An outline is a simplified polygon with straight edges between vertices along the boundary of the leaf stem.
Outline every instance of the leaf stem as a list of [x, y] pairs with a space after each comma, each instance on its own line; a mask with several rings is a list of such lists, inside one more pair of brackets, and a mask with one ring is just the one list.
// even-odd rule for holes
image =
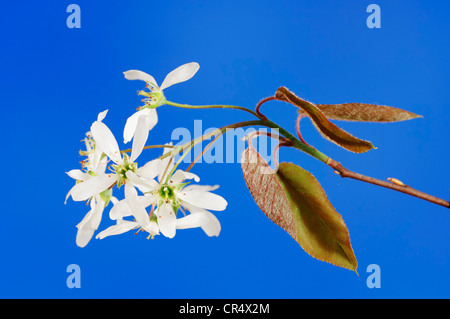
[[269, 120], [267, 120], [263, 122], [261, 121], [260, 125], [265, 126], [278, 130], [281, 134], [292, 142], [291, 146], [300, 150], [325, 163], [327, 163], [328, 162], [330, 158], [310, 145], [306, 144], [299, 140], [294, 136], [283, 128], [275, 123]]
[[167, 100], [165, 104], [181, 108], [198, 109], [204, 109], [221, 108], [225, 108], [242, 110], [252, 114], [253, 115], [261, 119], [260, 115], [253, 111], [247, 108], [238, 106], [230, 105], [197, 105], [181, 104], [173, 102], [168, 101]]

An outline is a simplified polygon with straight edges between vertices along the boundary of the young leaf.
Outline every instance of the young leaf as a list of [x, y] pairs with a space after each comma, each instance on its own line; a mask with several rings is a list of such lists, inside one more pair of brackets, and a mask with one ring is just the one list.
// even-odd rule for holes
[[[345, 103], [341, 104], [316, 104], [316, 107], [319, 108], [328, 119], [336, 120], [370, 122], [392, 122], [403, 121], [423, 117], [414, 113], [393, 107], [381, 105], [358, 103]], [[303, 110], [299, 110], [299, 113], [304, 113]]]
[[296, 239], [306, 252], [317, 259], [325, 261], [335, 265], [349, 269], [356, 272], [357, 266], [357, 260], [352, 249], [348, 230], [341, 216], [334, 208], [327, 198], [326, 194], [317, 180], [312, 174], [298, 166], [291, 163], [280, 163], [277, 174], [287, 194], [296, 223], [297, 234]]
[[370, 142], [363, 140], [357, 138], [340, 128], [328, 120], [325, 114], [313, 104], [298, 97], [294, 94], [284, 87], [280, 87], [276, 92], [275, 97], [279, 100], [285, 101], [298, 107], [311, 118], [314, 125], [325, 138], [348, 150], [357, 153], [365, 152], [375, 147]]
[[267, 163], [255, 149], [249, 140], [249, 147], [243, 153], [241, 159], [241, 165], [245, 181], [252, 196], [259, 207], [267, 217], [290, 234], [295, 239], [297, 234], [294, 216], [291, 211], [288, 199], [277, 177]]
[[327, 199], [319, 183], [310, 173], [293, 164], [281, 163], [277, 173], [270, 168], [267, 163], [249, 142], [249, 147], [243, 152], [241, 162], [243, 173], [247, 186], [255, 201], [264, 214], [276, 224], [285, 230], [291, 237], [295, 239], [306, 252], [317, 259], [352, 270], [356, 272], [357, 264], [356, 258], [351, 247], [348, 231], [341, 217], [334, 209]]

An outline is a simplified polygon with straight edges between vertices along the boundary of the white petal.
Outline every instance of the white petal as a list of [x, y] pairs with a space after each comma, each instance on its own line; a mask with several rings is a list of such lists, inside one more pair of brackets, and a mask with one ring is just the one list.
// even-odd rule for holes
[[112, 205], [116, 205], [119, 201], [116, 197], [113, 196], [112, 195], [110, 201], [114, 204]]
[[81, 182], [77, 184], [70, 190], [70, 194], [74, 201], [84, 201], [102, 192], [110, 187], [117, 180], [117, 176], [114, 174], [105, 174], [101, 175], [95, 176], [85, 181]]
[[88, 157], [87, 168], [97, 174], [97, 175], [105, 172], [109, 159], [108, 158], [99, 147], [95, 147], [95, 149], [89, 153]]
[[145, 164], [144, 166], [137, 169], [136, 173], [140, 176], [150, 180], [151, 180], [157, 177], [161, 169], [162, 161], [163, 160], [157, 159], [155, 159]]
[[146, 108], [148, 109], [147, 114], [147, 122], [148, 130], [150, 130], [154, 128], [158, 121], [158, 118], [156, 109]]
[[177, 195], [177, 197], [186, 202], [197, 207], [207, 209], [218, 211], [221, 211], [225, 209], [227, 205], [227, 201], [222, 197], [218, 195], [208, 192], [197, 190], [186, 190], [182, 189]]
[[137, 175], [131, 171], [126, 171], [126, 176], [133, 186], [137, 187], [141, 192], [146, 193], [150, 192], [158, 187], [158, 183], [154, 180], [148, 180], [141, 178]]
[[131, 209], [126, 200], [125, 199], [116, 203], [111, 209], [109, 213], [109, 216], [111, 220], [115, 220], [132, 215]]
[[151, 221], [150, 222], [148, 225], [143, 226], [143, 229], [152, 235], [159, 235], [159, 228], [157, 224], [155, 222]]
[[98, 114], [97, 121], [101, 122], [106, 117], [108, 110], [104, 110], [106, 111], [101, 112]]
[[71, 195], [72, 191], [75, 187], [77, 185], [74, 185], [69, 191], [66, 195], [64, 204], [66, 204], [68, 199]]
[[80, 229], [81, 228], [85, 227], [90, 228], [95, 230], [99, 228], [98, 227], [100, 223], [102, 218], [102, 214], [105, 207], [105, 202], [101, 199], [99, 195], [98, 195], [93, 199], [91, 201], [91, 210], [85, 217], [76, 227]]
[[94, 168], [94, 172], [98, 175], [100, 174], [104, 174], [106, 170], [109, 160], [107, 156], [106, 155], [103, 159], [99, 160]]
[[191, 78], [192, 78], [199, 69], [199, 64], [195, 62], [191, 62], [183, 65], [170, 72], [166, 77], [163, 82], [160, 88], [162, 90], [171, 86], [172, 85], [189, 80]]
[[217, 185], [212, 186], [208, 185], [203, 185], [191, 184], [193, 185], [188, 185], [182, 189], [185, 191], [195, 190], [204, 191], [213, 191], [219, 188], [221, 186]]
[[116, 163], [122, 163], [122, 157], [119, 148], [118, 144], [113, 134], [107, 126], [102, 122], [97, 121], [92, 124], [91, 128], [91, 132], [95, 141], [97, 147], [98, 147], [112, 160]]
[[149, 132], [149, 130], [147, 124], [146, 116], [143, 116], [139, 117], [137, 125], [133, 139], [132, 150], [130, 158], [133, 163], [138, 157], [141, 153], [143, 149], [148, 138]]
[[171, 205], [169, 204], [163, 204], [163, 205], [159, 207], [157, 211], [155, 212], [157, 216], [158, 220], [159, 229], [163, 235], [169, 238], [173, 238], [175, 236], [176, 232], [176, 216]]
[[139, 80], [152, 83], [153, 84], [156, 86], [158, 86], [156, 80], [150, 75], [142, 71], [136, 70], [130, 70], [123, 72], [123, 73], [126, 79], [131, 80]]
[[130, 116], [127, 120], [124, 129], [123, 136], [125, 144], [132, 140], [135, 134], [138, 123], [138, 121], [141, 116], [145, 116], [147, 120], [147, 130], [150, 130], [157, 124], [158, 120], [157, 113], [155, 109], [144, 108]]
[[211, 237], [214, 236], [218, 236], [221, 230], [221, 226], [219, 220], [212, 213], [205, 211], [200, 212], [192, 213], [184, 217], [177, 219], [176, 228], [179, 229], [183, 229], [201, 227], [207, 235]]
[[139, 227], [139, 223], [132, 221], [128, 221], [124, 220], [117, 224], [109, 227], [103, 231], [99, 233], [96, 237], [98, 239], [102, 239], [108, 236], [117, 235], [124, 233], [128, 231]]
[[89, 174], [82, 171], [78, 169], [75, 169], [65, 173], [68, 175], [72, 178], [79, 181], [84, 181], [90, 177], [91, 177]]
[[82, 221], [82, 222], [77, 225], [78, 230], [76, 238], [76, 244], [80, 247], [85, 247], [89, 242], [94, 234], [95, 230], [97, 230], [102, 218], [102, 214], [104, 209], [104, 201], [98, 200], [96, 204], [94, 209], [90, 211]]
[[76, 226], [78, 229], [82, 228], [83, 225], [87, 223], [90, 218], [92, 214], [95, 209], [96, 205], [95, 200], [92, 200], [90, 203], [90, 208], [89, 212], [85, 215], [81, 222], [76, 225]]
[[154, 195], [145, 195], [143, 196], [139, 196], [138, 198], [140, 202], [143, 207], [147, 207], [151, 205], [156, 204], [156, 203], [158, 196]]
[[126, 183], [125, 186], [125, 197], [132, 211], [132, 213], [139, 225], [143, 226], [148, 226], [150, 222], [148, 213], [147, 212], [142, 204], [138, 199], [138, 197], [136, 189], [128, 183]]
[[171, 176], [170, 181], [171, 185], [176, 185], [183, 182], [186, 179], [193, 179], [197, 182], [199, 182], [200, 178], [196, 175], [192, 173], [183, 171], [184, 170], [178, 170]]
[[[111, 220], [116, 220], [133, 215], [132, 210], [128, 203], [128, 201], [124, 199], [116, 203], [110, 211], [109, 215]], [[156, 197], [157, 196], [147, 195], [143, 196], [138, 196], [138, 199], [140, 203], [143, 207], [147, 207], [155, 203]]]

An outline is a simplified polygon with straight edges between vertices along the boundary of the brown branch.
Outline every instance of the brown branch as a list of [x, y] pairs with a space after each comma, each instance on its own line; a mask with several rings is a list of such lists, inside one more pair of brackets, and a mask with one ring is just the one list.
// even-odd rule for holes
[[327, 164], [331, 167], [342, 177], [346, 177], [358, 180], [390, 189], [398, 191], [442, 206], [450, 209], [450, 202], [444, 200], [422, 192], [401, 183], [388, 182], [360, 174], [349, 170], [342, 166], [339, 162], [329, 159]]

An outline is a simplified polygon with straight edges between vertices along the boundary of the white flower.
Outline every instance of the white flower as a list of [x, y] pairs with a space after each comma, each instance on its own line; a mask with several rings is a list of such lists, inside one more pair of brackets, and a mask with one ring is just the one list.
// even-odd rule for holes
[[115, 174], [111, 174], [113, 178], [119, 187], [126, 183], [129, 179], [127, 173], [132, 172], [134, 177], [139, 177], [135, 179], [139, 183], [139, 178], [151, 179], [155, 176], [154, 171], [158, 171], [158, 161], [153, 161], [139, 168], [136, 162], [144, 147], [148, 137], [148, 131], [145, 123], [146, 119], [143, 115], [138, 119], [138, 123], [136, 129], [136, 133], [133, 139], [132, 148], [130, 156], [121, 153], [117, 142], [114, 136], [108, 127], [104, 123], [97, 121], [92, 124], [91, 129], [92, 135], [98, 146], [114, 163], [112, 167], [114, 170]]
[[[125, 199], [115, 204], [109, 215], [117, 221], [116, 225], [111, 226], [98, 234], [95, 238], [102, 239], [108, 236], [121, 234], [133, 229], [140, 228], [148, 232], [150, 237], [152, 237], [159, 234], [158, 226], [155, 220], [151, 220], [145, 209], [150, 203], [142, 201], [143, 196], [139, 197], [135, 188], [128, 183], [125, 186]], [[123, 217], [129, 216], [134, 215], [135, 221], [123, 220]]]
[[145, 116], [147, 129], [150, 130], [157, 124], [158, 120], [157, 113], [155, 108], [162, 105], [166, 102], [163, 92], [163, 90], [175, 84], [186, 81], [193, 77], [199, 68], [199, 64], [195, 62], [191, 62], [183, 65], [170, 72], [165, 78], [161, 86], [159, 87], [154, 77], [142, 71], [136, 70], [131, 70], [124, 72], [125, 78], [129, 80], [140, 80], [146, 82], [146, 86], [151, 92], [141, 91], [138, 94], [147, 97], [143, 100], [146, 104], [138, 109], [140, 110], [127, 119], [123, 135], [124, 139], [124, 143], [128, 143], [132, 139], [135, 134], [138, 118], [143, 115]]
[[[86, 172], [75, 170], [68, 172], [69, 176], [77, 179], [77, 183], [69, 192], [67, 197], [71, 196], [73, 200], [78, 201], [91, 200], [91, 210], [88, 214], [92, 222], [87, 222], [87, 219], [79, 225], [79, 233], [90, 234], [90, 237], [85, 236], [83, 240], [76, 240], [78, 242], [87, 244], [95, 230], [97, 229], [101, 219], [101, 213], [111, 198], [111, 186], [117, 183], [119, 187], [128, 181], [127, 174], [128, 171], [136, 173], [132, 176], [138, 181], [141, 178], [156, 176], [152, 172], [159, 169], [154, 167], [154, 162], [139, 168], [135, 161], [142, 151], [148, 136], [148, 131], [144, 125], [145, 118], [140, 116], [133, 141], [131, 155], [121, 154], [117, 142], [109, 128], [102, 121], [104, 117], [99, 116], [98, 120], [93, 123], [89, 134], [91, 137], [87, 146], [88, 150], [93, 145], [95, 145], [94, 151], [91, 155], [94, 160], [89, 162], [84, 166], [97, 167], [96, 171], [89, 170]], [[107, 164], [104, 162], [106, 157], [101, 154], [106, 154], [107, 157], [114, 162], [113, 168], [115, 172], [108, 174], [104, 173]], [[102, 158], [102, 161], [96, 162], [96, 158]], [[84, 230], [89, 229], [89, 232]]]
[[[70, 195], [74, 201], [85, 201], [103, 192], [113, 185], [117, 180], [115, 174], [106, 174], [105, 171], [107, 165], [108, 159], [104, 154], [108, 155], [103, 149], [102, 144], [106, 144], [102, 141], [98, 140], [97, 135], [99, 134], [94, 134], [93, 128], [99, 125], [107, 128], [105, 124], [102, 121], [106, 115], [106, 111], [99, 113], [97, 120], [92, 124], [91, 129], [87, 134], [88, 137], [85, 140], [87, 152], [79, 152], [83, 155], [87, 155], [88, 159], [82, 162], [83, 167], [87, 171], [73, 170], [67, 173], [71, 177], [77, 180], [77, 184], [70, 190], [66, 197], [66, 201]], [[113, 134], [107, 129], [111, 135]]]
[[[163, 174], [171, 171], [173, 163], [168, 157], [162, 161], [156, 160], [149, 163], [157, 162], [161, 163], [159, 171], [153, 170], [153, 178], [158, 177], [159, 183], [152, 179], [140, 179], [132, 170], [127, 172], [127, 178], [145, 194], [143, 196], [130, 197], [117, 203], [110, 211], [110, 218], [119, 222], [97, 236], [99, 238], [117, 234], [140, 227], [148, 232], [152, 237], [155, 233], [154, 222], [163, 235], [170, 238], [174, 237], [177, 229], [201, 227], [208, 236], [218, 236], [221, 229], [219, 220], [211, 213], [207, 209], [219, 211], [224, 210], [227, 205], [226, 200], [220, 196], [210, 192], [218, 188], [218, 186], [187, 185], [183, 180], [190, 179], [199, 180], [198, 175], [178, 170], [167, 179]], [[189, 215], [177, 219], [178, 210], [182, 207], [190, 211]], [[133, 224], [127, 223], [123, 224], [123, 217], [134, 216], [137, 221]], [[149, 214], [145, 209], [148, 205], [152, 207]], [[148, 230], [151, 224], [154, 230]], [[157, 164], [152, 164], [155, 169]]]
[[[81, 162], [83, 170], [76, 169], [66, 172], [69, 176], [77, 181], [76, 185], [68, 192], [65, 202], [67, 202], [68, 197], [71, 196], [77, 198], [80, 191], [80, 185], [86, 185], [90, 184], [89, 180], [93, 179], [98, 176], [104, 176], [108, 160], [103, 154], [100, 148], [96, 146], [96, 144], [92, 137], [91, 132], [87, 132], [86, 137], [84, 141], [86, 146], [86, 151], [81, 151], [80, 154], [87, 156], [87, 159]], [[78, 230], [76, 238], [76, 244], [81, 247], [83, 247], [87, 245], [101, 222], [103, 210], [112, 198], [112, 192], [106, 189], [88, 198], [90, 201], [90, 210], [83, 219], [77, 226]], [[107, 110], [98, 114], [97, 121], [101, 122], [105, 117], [107, 113]]]
[[[107, 162], [107, 158], [102, 157], [103, 152], [98, 146], [97, 148], [93, 138], [91, 132], [87, 132], [84, 140], [86, 148], [86, 151], [80, 151], [80, 155], [86, 155], [87, 159], [81, 162], [83, 170], [75, 169], [67, 172], [68, 175], [77, 181], [80, 182], [86, 181], [94, 176], [104, 174], [106, 168]], [[105, 117], [108, 111], [108, 110], [98, 113], [97, 121], [101, 122]], [[73, 191], [77, 192], [76, 191], [77, 187], [73, 187], [68, 193], [66, 197], [66, 201]]]
[[[84, 247], [88, 244], [92, 237], [94, 233], [99, 227], [104, 209], [109, 201], [107, 201], [99, 195], [97, 195], [90, 200], [90, 205], [91, 209], [85, 216], [81, 222], [76, 226], [78, 229], [76, 237], [76, 244], [80, 247]], [[111, 202], [117, 202], [117, 198], [111, 197]]]

